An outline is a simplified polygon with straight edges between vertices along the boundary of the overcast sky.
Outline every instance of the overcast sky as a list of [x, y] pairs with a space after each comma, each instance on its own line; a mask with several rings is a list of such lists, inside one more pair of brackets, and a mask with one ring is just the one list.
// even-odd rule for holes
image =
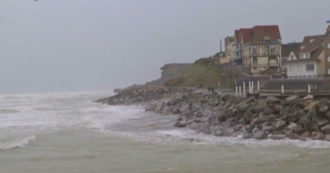
[[279, 25], [284, 42], [301, 41], [304, 35], [323, 34], [326, 29], [326, 20], [330, 18], [330, 0], [195, 0], [40, 0], [36, 2], [32, 0], [0, 0], [0, 92], [36, 92], [59, 91], [92, 90], [108, 89], [123, 86], [134, 83], [142, 83], [160, 76], [160, 68], [164, 63], [181, 62], [192, 62], [201, 57], [213, 54], [219, 50], [219, 39], [233, 34], [234, 29], [258, 25], [275, 24]]

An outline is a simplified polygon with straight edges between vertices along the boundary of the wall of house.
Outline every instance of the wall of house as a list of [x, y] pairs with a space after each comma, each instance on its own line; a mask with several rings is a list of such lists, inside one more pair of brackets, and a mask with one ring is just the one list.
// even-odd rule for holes
[[223, 57], [219, 58], [220, 62], [220, 64], [227, 64], [232, 62], [233, 60], [233, 58], [229, 56], [225, 56], [227, 57]]
[[234, 47], [233, 46], [234, 42], [233, 38], [234, 39], [233, 37], [227, 37], [225, 40], [225, 52], [226, 56], [231, 57], [233, 56], [233, 51]]
[[325, 53], [323, 50], [322, 52], [319, 56], [318, 59], [320, 59], [319, 65], [320, 63], [318, 70], [318, 75], [327, 75], [328, 71], [327, 68], [328, 70], [327, 64], [329, 63], [326, 57], [325, 58]]
[[330, 75], [328, 72], [328, 69], [330, 72], [330, 61], [329, 63], [328, 58], [330, 58], [330, 24], [327, 29], [327, 30], [324, 40], [324, 55], [323, 55], [325, 63], [323, 64], [325, 64], [324, 71], [325, 71], [324, 73], [328, 75]]
[[257, 63], [258, 62], [257, 66], [258, 65], [268, 66], [268, 57], [259, 57], [256, 59], [258, 59]]
[[[293, 63], [288, 63], [287, 66], [287, 75], [289, 78], [304, 77], [309, 77], [316, 76], [318, 75], [318, 71], [319, 65], [315, 62], [297, 62]], [[306, 69], [306, 65], [309, 64], [314, 64], [314, 70], [312, 71], [307, 71]]]

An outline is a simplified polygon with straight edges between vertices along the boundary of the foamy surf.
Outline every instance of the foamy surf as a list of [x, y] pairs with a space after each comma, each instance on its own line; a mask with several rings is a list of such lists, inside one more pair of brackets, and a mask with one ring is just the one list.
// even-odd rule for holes
[[[300, 170], [319, 170], [317, 172], [328, 172], [329, 144], [323, 141], [298, 141], [286, 140], [276, 141], [268, 140], [262, 141], [252, 140], [244, 140], [238, 137], [234, 138], [224, 138], [201, 134], [189, 129], [173, 127], [177, 117], [173, 115], [160, 115], [149, 112], [145, 112], [142, 106], [110, 106], [96, 103], [92, 101], [109, 96], [110, 92], [96, 93], [87, 93], [18, 94], [7, 96], [0, 95], [0, 121], [0, 172], [30, 173], [47, 172], [52, 173], [63, 172], [96, 172], [101, 173], [116, 172], [120, 173], [135, 172], [166, 172], [170, 173], [185, 172], [217, 172], [222, 171], [226, 168], [230, 168], [230, 172], [268, 172], [266, 167], [278, 171], [272, 165], [276, 164], [280, 167], [287, 167], [287, 163], [299, 163], [305, 167]], [[262, 170], [253, 170], [256, 165], [265, 165]], [[295, 170], [287, 170], [279, 172], [298, 172]], [[250, 170], [245, 169], [245, 165], [251, 165]]]
[[204, 134], [198, 133], [195, 131], [188, 129], [184, 129], [180, 130], [176, 129], [174, 130], [158, 131], [161, 135], [170, 137], [175, 138], [184, 139], [182, 140], [190, 141], [195, 144], [199, 144], [208, 145], [206, 144], [215, 145], [243, 145], [251, 147], [262, 147], [290, 145], [302, 148], [330, 148], [330, 142], [317, 140], [312, 140], [310, 139], [305, 141], [297, 140], [286, 139], [280, 140], [275, 140], [269, 139], [265, 140], [247, 139], [243, 139], [242, 136], [232, 137], [218, 137], [211, 135]]
[[32, 135], [34, 136], [30, 136], [22, 139], [18, 139], [13, 141], [3, 142], [5, 143], [0, 143], [0, 150], [8, 150], [12, 149], [21, 148], [29, 144], [30, 142], [35, 140], [36, 138], [36, 136]]
[[[116, 106], [102, 105], [98, 103], [94, 103], [93, 100], [107, 96], [109, 92], [101, 93], [64, 93], [36, 94], [10, 95], [0, 96], [1, 100], [0, 107], [0, 144], [3, 149], [9, 149], [27, 145], [34, 138], [19, 139], [21, 135], [16, 131], [19, 129], [29, 130], [33, 134], [37, 135], [47, 133], [55, 133], [56, 131], [67, 130], [86, 129], [94, 132], [111, 134], [115, 136], [124, 136], [135, 140], [147, 142], [179, 144], [183, 142], [185, 143], [209, 145], [244, 145], [254, 147], [287, 145], [305, 148], [330, 148], [330, 142], [309, 140], [305, 141], [293, 140], [265, 140], [243, 139], [240, 137], [219, 137], [198, 133], [189, 129], [184, 129], [174, 128], [175, 119], [174, 115], [165, 116], [144, 111], [144, 108], [140, 106]], [[14, 131], [13, 135], [17, 134], [18, 141], [13, 142], [7, 142], [1, 141], [1, 133], [6, 134], [11, 134], [10, 131]]]

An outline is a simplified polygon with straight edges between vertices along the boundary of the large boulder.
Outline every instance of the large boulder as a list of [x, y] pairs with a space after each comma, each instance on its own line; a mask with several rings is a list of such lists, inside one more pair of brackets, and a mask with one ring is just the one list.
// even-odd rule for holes
[[270, 125], [266, 124], [265, 123], [262, 127], [262, 131], [267, 132], [272, 132], [274, 129], [274, 127]]
[[307, 111], [312, 111], [316, 109], [316, 107], [319, 103], [319, 101], [309, 101], [308, 103], [307, 101], [304, 109]]
[[326, 135], [324, 140], [329, 141], [330, 143], [330, 135], [328, 135], [330, 134]]
[[271, 96], [268, 96], [266, 99], [266, 103], [268, 104], [272, 103], [270, 104], [279, 104], [281, 101], [279, 98]]
[[289, 127], [288, 125], [288, 129], [294, 132], [301, 132], [303, 130], [301, 126], [300, 125], [293, 122], [290, 122]]
[[177, 127], [181, 128], [185, 127], [190, 123], [186, 120], [181, 118], [179, 118], [175, 124], [174, 126]]
[[294, 96], [287, 97], [285, 100], [285, 104], [291, 104], [295, 102], [299, 97], [296, 95], [292, 95]]
[[259, 112], [263, 111], [266, 106], [267, 106], [265, 102], [263, 100], [261, 101], [257, 101], [259, 102], [255, 105], [257, 106], [254, 106], [254, 110], [257, 112]]
[[326, 113], [328, 111], [329, 107], [328, 105], [323, 102], [320, 102], [317, 107], [318, 107], [318, 112], [322, 113]]
[[330, 111], [328, 111], [325, 115], [330, 121]]
[[250, 133], [244, 133], [242, 137], [244, 139], [248, 139], [253, 138], [253, 135]]
[[260, 140], [267, 139], [268, 138], [268, 134], [262, 131], [256, 131], [258, 132], [254, 133], [254, 138]]
[[278, 120], [275, 125], [275, 128], [278, 130], [280, 130], [284, 128], [285, 126], [286, 128], [286, 122], [282, 120]]
[[313, 95], [308, 95], [303, 98], [304, 101], [309, 100], [313, 100], [314, 96], [313, 98]]
[[330, 134], [330, 124], [326, 125], [321, 128], [322, 132], [324, 132], [326, 134]]
[[275, 134], [277, 135], [272, 135], [271, 134], [270, 139], [277, 140], [281, 140], [286, 138], [286, 136], [282, 134]]

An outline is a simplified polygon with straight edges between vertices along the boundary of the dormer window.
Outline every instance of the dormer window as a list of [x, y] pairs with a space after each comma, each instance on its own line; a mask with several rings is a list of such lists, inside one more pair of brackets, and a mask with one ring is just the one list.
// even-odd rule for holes
[[309, 43], [310, 41], [310, 43], [314, 42], [314, 39], [310, 39]]
[[291, 55], [289, 59], [291, 60], [295, 60], [295, 56], [293, 55]]
[[301, 59], [306, 59], [310, 58], [310, 53], [308, 52], [306, 53], [301, 53], [300, 56]]

